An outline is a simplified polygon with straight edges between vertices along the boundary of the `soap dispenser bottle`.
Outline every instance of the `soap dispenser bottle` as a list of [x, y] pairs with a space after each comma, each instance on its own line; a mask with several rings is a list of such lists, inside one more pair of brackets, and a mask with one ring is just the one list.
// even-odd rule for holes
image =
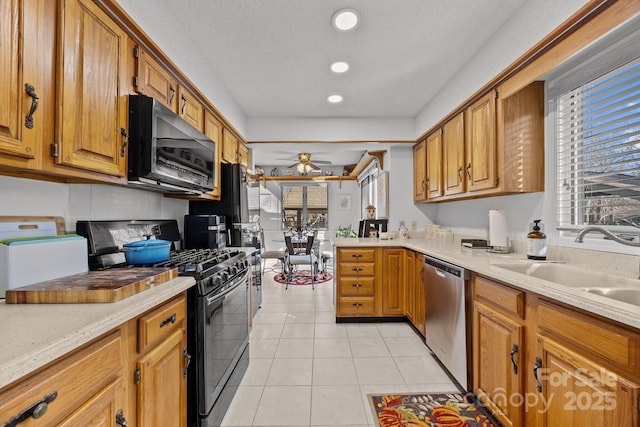
[[534, 225], [532, 231], [528, 233], [527, 238], [527, 258], [534, 260], [546, 260], [546, 235], [541, 231], [539, 224], [542, 220], [534, 220]]

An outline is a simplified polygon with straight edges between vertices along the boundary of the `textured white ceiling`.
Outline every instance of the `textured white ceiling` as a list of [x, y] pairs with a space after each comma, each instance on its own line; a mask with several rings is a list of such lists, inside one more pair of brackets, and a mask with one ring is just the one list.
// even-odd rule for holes
[[[414, 118], [490, 37], [491, 37], [526, 0], [216, 0], [118, 0], [121, 5], [141, 27], [179, 66], [197, 70], [224, 86], [226, 92], [248, 120], [257, 117], [376, 117]], [[345, 7], [356, 8], [361, 18], [359, 26], [352, 32], [337, 32], [330, 23], [334, 11]], [[349, 61], [351, 68], [344, 76], [329, 72], [330, 63], [337, 60]], [[332, 93], [342, 93], [345, 102], [338, 105], [330, 105], [325, 99]], [[219, 93], [204, 92], [215, 103]]]

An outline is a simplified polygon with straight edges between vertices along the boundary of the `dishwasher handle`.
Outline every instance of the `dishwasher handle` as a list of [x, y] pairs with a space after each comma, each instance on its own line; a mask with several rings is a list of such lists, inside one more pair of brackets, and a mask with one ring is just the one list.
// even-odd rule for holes
[[466, 280], [470, 280], [470, 271], [458, 266], [449, 263], [436, 258], [425, 255], [424, 258], [424, 265], [433, 267], [438, 275], [444, 278], [448, 273], [462, 279]]

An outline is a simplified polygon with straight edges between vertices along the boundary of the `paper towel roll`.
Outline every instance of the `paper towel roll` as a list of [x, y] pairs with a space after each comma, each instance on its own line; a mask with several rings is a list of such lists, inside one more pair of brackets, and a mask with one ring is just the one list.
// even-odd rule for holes
[[508, 228], [506, 216], [504, 210], [489, 210], [489, 245], [496, 247], [509, 247]]

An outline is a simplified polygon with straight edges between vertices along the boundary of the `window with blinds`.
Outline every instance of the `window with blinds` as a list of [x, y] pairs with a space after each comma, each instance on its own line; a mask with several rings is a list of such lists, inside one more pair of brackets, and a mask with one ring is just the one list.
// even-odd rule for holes
[[588, 225], [613, 226], [640, 225], [640, 57], [556, 98], [557, 188], [558, 225], [560, 229], [577, 228]]

